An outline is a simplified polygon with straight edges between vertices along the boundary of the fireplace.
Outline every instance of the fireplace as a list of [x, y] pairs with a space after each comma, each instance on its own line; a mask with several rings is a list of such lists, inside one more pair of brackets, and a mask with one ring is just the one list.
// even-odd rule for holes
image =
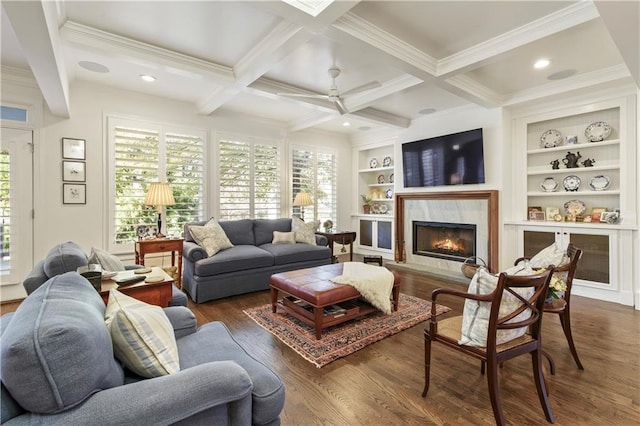
[[476, 255], [476, 225], [468, 224], [421, 221], [413, 221], [413, 254], [415, 255], [431, 257], [459, 262], [464, 262], [465, 259]]

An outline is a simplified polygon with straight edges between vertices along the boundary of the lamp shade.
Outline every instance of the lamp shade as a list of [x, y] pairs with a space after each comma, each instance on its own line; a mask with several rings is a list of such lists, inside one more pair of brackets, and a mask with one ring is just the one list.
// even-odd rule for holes
[[313, 205], [313, 202], [309, 194], [310, 193], [302, 192], [298, 192], [295, 197], [293, 204], [293, 206], [304, 206]]
[[175, 204], [175, 200], [172, 192], [170, 187], [168, 183], [155, 182], [150, 184], [150, 185], [145, 198], [144, 204], [150, 206], [166, 206]]

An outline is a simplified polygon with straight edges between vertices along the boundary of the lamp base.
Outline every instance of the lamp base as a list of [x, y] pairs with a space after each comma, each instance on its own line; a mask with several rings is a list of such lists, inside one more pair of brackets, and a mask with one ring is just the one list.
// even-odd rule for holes
[[158, 232], [155, 237], [156, 239], [160, 239], [165, 238], [167, 237], [163, 234], [159, 232]]

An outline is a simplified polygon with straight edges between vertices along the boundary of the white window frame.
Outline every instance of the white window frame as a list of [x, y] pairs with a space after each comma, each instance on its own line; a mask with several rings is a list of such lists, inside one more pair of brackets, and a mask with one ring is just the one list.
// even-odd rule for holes
[[[159, 140], [158, 155], [160, 159], [164, 158], [166, 146], [165, 138], [167, 134], [175, 133], [191, 135], [201, 138], [203, 143], [203, 159], [202, 196], [201, 205], [203, 220], [207, 215], [209, 178], [208, 133], [205, 129], [192, 128], [176, 125], [169, 125], [141, 118], [131, 118], [114, 115], [106, 115], [105, 120], [106, 138], [108, 142], [106, 146], [106, 176], [105, 180], [106, 184], [105, 199], [104, 203], [107, 207], [107, 223], [104, 240], [109, 251], [117, 254], [134, 252], [134, 242], [117, 244], [114, 242], [115, 226], [115, 179], [115, 128], [120, 127], [142, 128], [159, 132]], [[161, 159], [158, 166], [158, 177], [160, 181], [166, 181], [166, 163]], [[157, 216], [154, 215], [152, 223], [156, 223]], [[166, 220], [166, 214], [163, 214], [163, 224]]]

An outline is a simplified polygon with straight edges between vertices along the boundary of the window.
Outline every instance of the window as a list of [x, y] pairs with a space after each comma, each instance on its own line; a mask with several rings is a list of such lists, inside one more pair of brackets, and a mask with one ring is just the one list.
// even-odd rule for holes
[[10, 155], [8, 149], [1, 149], [0, 152], [0, 239], [0, 275], [6, 275], [10, 274], [11, 268], [11, 258], [10, 254], [11, 238], [11, 200], [10, 196], [11, 192], [10, 165], [9, 161]]
[[133, 243], [137, 237], [136, 233], [139, 223], [154, 225], [157, 221], [157, 209], [143, 204], [149, 183], [158, 181], [169, 182], [176, 202], [175, 206], [166, 206], [166, 213], [163, 217], [167, 235], [182, 235], [185, 222], [203, 219], [204, 209], [204, 162], [205, 156], [204, 143], [205, 139], [204, 132], [196, 130], [182, 130], [176, 131], [154, 123], [135, 122], [121, 119], [110, 118], [109, 125], [112, 167], [113, 205], [110, 221], [111, 248]]
[[281, 171], [280, 149], [277, 143], [249, 138], [241, 138], [224, 137], [219, 139], [219, 169], [220, 191], [219, 201], [220, 209], [220, 220], [232, 220], [244, 218], [277, 218], [281, 216]]
[[[298, 192], [307, 192], [311, 195], [314, 205], [305, 208], [305, 220], [319, 220], [323, 222], [328, 219], [332, 220], [337, 227], [337, 210], [337, 162], [335, 154], [304, 149], [294, 148], [292, 152], [292, 202]], [[293, 206], [293, 215], [300, 215], [301, 207]]]

